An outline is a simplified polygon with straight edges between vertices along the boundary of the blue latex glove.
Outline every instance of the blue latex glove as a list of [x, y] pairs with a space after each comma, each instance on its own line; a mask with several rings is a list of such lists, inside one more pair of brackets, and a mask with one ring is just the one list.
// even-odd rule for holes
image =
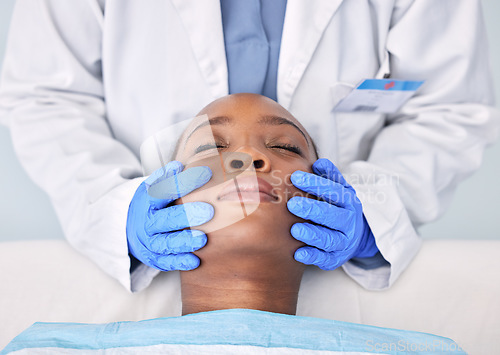
[[[202, 202], [195, 202], [166, 207], [171, 202], [187, 194], [208, 182], [212, 176], [211, 169], [203, 166], [190, 168], [183, 172], [183, 165], [177, 161], [172, 161], [163, 168], [157, 170], [139, 186], [129, 206], [126, 231], [129, 251], [133, 256], [146, 265], [163, 271], [180, 270], [191, 270], [197, 268], [200, 262], [199, 258], [191, 253], [205, 245], [207, 241], [206, 235], [198, 230], [180, 230], [187, 227], [200, 225], [212, 219], [215, 211], [210, 204]], [[161, 194], [161, 198], [153, 198], [147, 192], [156, 188], [155, 197]], [[190, 216], [189, 222], [187, 216]]]
[[305, 264], [315, 265], [325, 270], [332, 270], [340, 266], [353, 257], [372, 257], [378, 252], [373, 235], [363, 214], [362, 206], [353, 187], [349, 185], [334, 164], [327, 159], [318, 159], [313, 165], [312, 169], [315, 174], [299, 171], [295, 171], [291, 176], [292, 183], [299, 189], [319, 197], [324, 201], [303, 197], [294, 197], [289, 200], [287, 205], [290, 212], [297, 216], [315, 223], [297, 223], [292, 226], [291, 233], [294, 238], [309, 245], [297, 249], [294, 256], [296, 260]]

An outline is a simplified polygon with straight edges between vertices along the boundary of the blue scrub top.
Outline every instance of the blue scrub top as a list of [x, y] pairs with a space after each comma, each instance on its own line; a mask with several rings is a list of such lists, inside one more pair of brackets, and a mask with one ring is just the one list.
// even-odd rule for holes
[[280, 47], [287, 0], [220, 0], [228, 71], [229, 94], [245, 92], [261, 94], [277, 101], [277, 73]]

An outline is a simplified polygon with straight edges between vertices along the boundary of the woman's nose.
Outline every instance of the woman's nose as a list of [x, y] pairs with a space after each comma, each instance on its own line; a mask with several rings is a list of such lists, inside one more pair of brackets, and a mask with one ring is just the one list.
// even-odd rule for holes
[[248, 154], [251, 158], [254, 167], [256, 171], [267, 172], [271, 170], [271, 162], [267, 155], [259, 150], [252, 146], [243, 146], [236, 151], [238, 152]]
[[249, 168], [252, 163], [254, 168], [257, 171], [265, 172], [269, 170], [270, 172], [271, 164], [269, 158], [264, 154], [257, 150], [251, 147], [245, 147], [239, 149], [231, 154], [226, 161], [226, 170], [229, 171], [245, 170]]

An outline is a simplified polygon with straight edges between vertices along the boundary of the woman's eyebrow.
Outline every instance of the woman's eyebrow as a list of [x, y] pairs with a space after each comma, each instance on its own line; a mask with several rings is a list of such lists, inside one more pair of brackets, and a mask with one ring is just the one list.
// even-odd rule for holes
[[229, 117], [225, 116], [218, 116], [205, 120], [195, 128], [190, 133], [185, 140], [186, 142], [192, 134], [199, 129], [205, 126], [220, 125], [225, 125], [230, 124], [232, 120]]
[[295, 128], [303, 135], [306, 140], [306, 141], [309, 146], [309, 141], [306, 136], [304, 132], [294, 123], [290, 120], [283, 117], [275, 116], [263, 116], [259, 119], [258, 123], [260, 124], [271, 125], [280, 125], [284, 124], [293, 126]]

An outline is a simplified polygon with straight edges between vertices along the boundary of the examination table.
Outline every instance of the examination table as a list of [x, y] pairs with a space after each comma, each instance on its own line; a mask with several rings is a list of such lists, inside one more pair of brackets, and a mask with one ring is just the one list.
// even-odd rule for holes
[[[500, 241], [426, 240], [416, 258], [391, 289], [383, 291], [366, 291], [350, 278], [340, 269], [330, 272], [311, 267], [306, 270], [300, 292], [298, 310], [299, 315], [333, 319], [385, 327], [419, 331], [451, 338], [470, 354], [500, 354]], [[116, 281], [106, 275], [62, 240], [0, 242], [0, 349], [4, 348], [11, 339], [36, 321], [100, 323], [127, 320], [137, 320], [180, 315], [180, 292], [178, 272], [163, 273], [157, 277], [149, 288], [136, 294], [129, 293]]]

